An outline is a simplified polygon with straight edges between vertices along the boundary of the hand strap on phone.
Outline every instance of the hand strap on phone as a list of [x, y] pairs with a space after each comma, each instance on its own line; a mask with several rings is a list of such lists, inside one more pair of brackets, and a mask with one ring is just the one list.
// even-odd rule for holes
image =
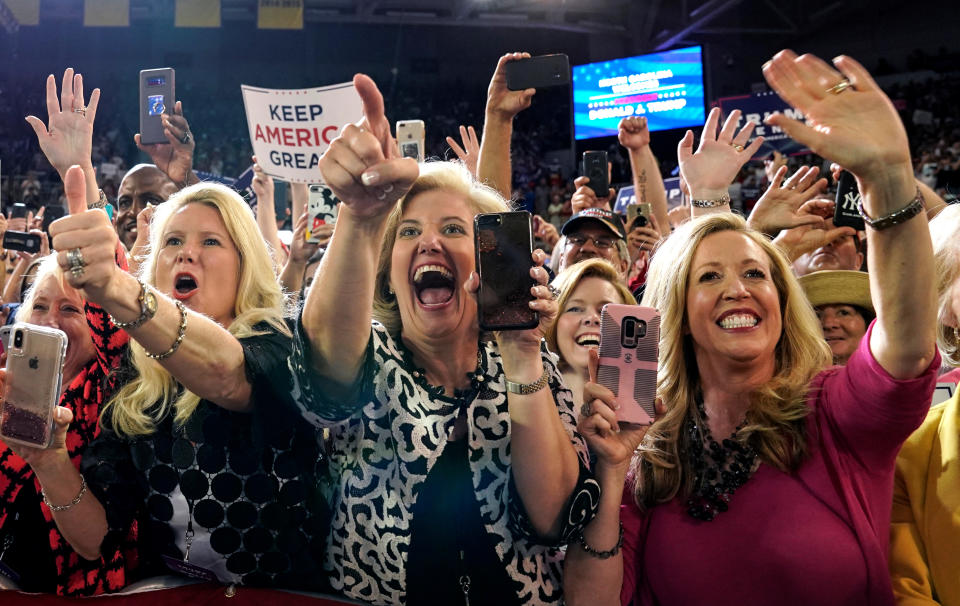
[[863, 207], [862, 198], [858, 203], [858, 210], [865, 223], [877, 232], [905, 222], [922, 212], [924, 208], [924, 199], [919, 188], [917, 188], [916, 195], [910, 202], [900, 209], [875, 219], [868, 216]]

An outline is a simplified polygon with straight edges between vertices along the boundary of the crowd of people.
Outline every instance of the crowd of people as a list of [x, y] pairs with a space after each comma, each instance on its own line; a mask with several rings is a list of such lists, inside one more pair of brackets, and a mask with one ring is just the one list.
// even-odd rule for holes
[[[125, 136], [98, 124], [110, 101], [71, 69], [47, 81], [24, 112], [41, 152], [27, 166], [58, 178], [67, 216], [46, 223], [41, 207], [0, 220], [0, 229], [36, 233], [42, 250], [5, 255], [4, 310], [15, 333], [32, 325], [62, 330], [67, 340], [61, 393], [49, 445], [22, 431], [7, 369], [0, 369], [0, 588], [72, 596], [97, 596], [153, 579], [171, 601], [191, 582], [256, 603], [261, 590], [295, 590], [290, 603], [319, 595], [374, 604], [891, 604], [960, 602], [957, 468], [960, 394], [932, 407], [935, 386], [960, 380], [960, 211], [945, 201], [951, 180], [918, 172], [917, 148], [897, 106], [858, 62], [842, 55], [831, 63], [784, 49], [761, 68], [769, 87], [808, 118], [805, 124], [778, 113], [767, 120], [814, 153], [799, 167], [782, 158], [745, 168], [764, 141], [738, 118], [712, 109], [698, 138], [689, 130], [678, 142], [676, 160], [686, 203], [671, 210], [645, 118], [624, 118], [618, 127], [623, 166], [648, 212], [623, 216], [611, 209], [616, 190], [595, 192], [586, 176], [568, 180], [524, 162], [545, 150], [528, 142], [524, 124], [536, 90], [508, 91], [505, 67], [530, 55], [505, 54], [494, 68], [478, 123], [459, 125], [447, 141], [457, 159], [424, 161], [401, 157], [379, 86], [365, 74], [354, 76], [364, 118], [343, 128], [321, 158], [317, 175], [341, 200], [336, 222], [306, 242], [307, 186], [291, 186], [292, 241], [281, 242], [275, 212], [275, 184], [253, 157], [256, 213], [234, 189], [198, 178], [201, 157], [223, 169], [242, 155], [228, 139], [217, 153], [204, 111], [178, 104], [162, 117], [167, 143], [136, 146], [153, 161], [129, 166], [116, 146]], [[531, 281], [527, 304], [537, 319], [523, 329], [484, 331], [478, 318], [477, 215], [532, 209], [531, 229], [540, 247], [516, 262]], [[602, 322], [605, 306], [638, 304], [658, 317], [658, 348], [645, 352], [657, 369], [625, 366], [656, 397], [645, 424], [625, 423], [630, 394], [614, 392], [600, 357], [620, 348]], [[845, 170], [858, 182], [863, 229], [833, 225], [835, 202], [825, 193]], [[746, 217], [732, 211], [731, 184], [762, 170], [764, 189]], [[115, 196], [97, 159], [116, 165]], [[956, 146], [944, 141], [934, 154], [948, 165]], [[4, 360], [21, 346], [7, 339]]]

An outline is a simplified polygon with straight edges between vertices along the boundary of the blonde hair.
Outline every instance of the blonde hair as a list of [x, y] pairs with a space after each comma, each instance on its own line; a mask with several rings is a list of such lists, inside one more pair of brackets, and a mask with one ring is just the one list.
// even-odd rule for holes
[[634, 296], [624, 284], [618, 271], [608, 260], [600, 258], [591, 258], [576, 263], [566, 268], [555, 277], [551, 285], [561, 292], [558, 297], [558, 314], [548, 328], [544, 337], [550, 350], [559, 355], [561, 368], [566, 368], [567, 364], [562, 356], [557, 343], [557, 329], [559, 318], [564, 312], [570, 298], [581, 282], [587, 278], [595, 277], [609, 282], [617, 291], [623, 304], [637, 304]]
[[635, 498], [640, 507], [649, 507], [671, 500], [679, 494], [689, 495], [693, 488], [694, 474], [685, 457], [690, 439], [685, 429], [691, 417], [699, 428], [705, 423], [696, 404], [703, 395], [691, 337], [685, 333], [687, 295], [694, 255], [704, 239], [711, 234], [727, 231], [741, 233], [761, 247], [770, 259], [772, 278], [779, 295], [783, 331], [776, 346], [774, 375], [766, 384], [751, 394], [746, 426], [738, 433], [738, 439], [751, 445], [763, 461], [783, 471], [795, 470], [807, 455], [805, 420], [809, 412], [806, 401], [810, 380], [832, 361], [831, 353], [822, 336], [820, 325], [785, 257], [765, 236], [748, 228], [744, 219], [733, 213], [711, 215], [685, 223], [663, 242], [652, 258], [642, 305], [658, 308], [661, 314], [660, 360], [657, 394], [668, 410], [648, 431], [633, 462], [636, 479]]
[[16, 322], [29, 323], [38, 287], [48, 277], [56, 280], [64, 292], [75, 292], [82, 302], [86, 303], [82, 292], [69, 285], [57, 259], [57, 253], [52, 253], [42, 257], [38, 257], [31, 262], [29, 267], [38, 266], [37, 272], [34, 276], [34, 282], [26, 292], [22, 302], [16, 313], [15, 318]]
[[476, 181], [469, 171], [461, 162], [432, 161], [420, 164], [420, 175], [411, 188], [398, 202], [388, 217], [383, 245], [381, 249], [377, 270], [373, 306], [373, 318], [382, 324], [393, 337], [399, 335], [402, 324], [396, 298], [389, 291], [392, 252], [396, 239], [398, 225], [407, 204], [419, 195], [431, 191], [440, 190], [464, 197], [475, 214], [502, 212], [509, 210], [509, 205], [494, 189]]
[[[157, 259], [168, 223], [178, 211], [190, 204], [204, 204], [218, 211], [239, 254], [239, 280], [234, 307], [234, 319], [227, 329], [235, 338], [264, 334], [253, 327], [264, 322], [283, 334], [291, 334], [283, 319], [288, 303], [275, 275], [270, 254], [250, 208], [236, 192], [222, 185], [211, 183], [199, 183], [182, 190], [158, 207], [151, 222], [149, 251], [139, 271], [141, 280], [150, 285], [156, 285]], [[180, 387], [175, 378], [157, 362], [148, 358], [142, 346], [131, 340], [130, 345], [131, 362], [138, 374], [117, 392], [104, 409], [110, 411], [110, 423], [115, 431], [127, 436], [145, 435], [153, 432], [157, 423], [173, 408], [175, 421], [183, 425], [199, 404], [199, 396]]]
[[[960, 278], [960, 248], [957, 243], [960, 236], [960, 205], [949, 205], [930, 221], [929, 227], [934, 251], [934, 261], [938, 307], [937, 343], [944, 361], [953, 366], [960, 366], [960, 343], [957, 329], [944, 323], [944, 318], [951, 310], [951, 290]], [[954, 322], [960, 322], [960, 318], [955, 318]]]

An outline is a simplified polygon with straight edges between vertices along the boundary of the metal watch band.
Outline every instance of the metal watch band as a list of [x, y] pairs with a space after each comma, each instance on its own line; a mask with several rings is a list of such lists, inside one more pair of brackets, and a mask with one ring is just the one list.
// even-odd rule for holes
[[99, 192], [99, 197], [97, 201], [89, 204], [87, 206], [88, 209], [95, 209], [99, 208], [101, 209], [106, 207], [108, 203], [106, 196], [102, 189]]
[[539, 379], [532, 383], [523, 384], [514, 382], [507, 379], [505, 380], [507, 391], [512, 393], [516, 393], [522, 395], [529, 395], [537, 392], [547, 386], [549, 379], [549, 374], [546, 368]]
[[[147, 287], [144, 282], [138, 280], [141, 288], [138, 300], [141, 309], [139, 317], [130, 322], [121, 322], [111, 315], [110, 318], [116, 327], [124, 330], [135, 329], [139, 327], [154, 316], [157, 310], [155, 295], [149, 292]], [[148, 304], [148, 297], [153, 297], [153, 305]]]
[[858, 210], [865, 223], [873, 229], [879, 231], [903, 223], [921, 213], [924, 208], [924, 199], [919, 188], [917, 188], [916, 195], [910, 202], [900, 209], [875, 219], [868, 216], [863, 207], [862, 198], [858, 203]]

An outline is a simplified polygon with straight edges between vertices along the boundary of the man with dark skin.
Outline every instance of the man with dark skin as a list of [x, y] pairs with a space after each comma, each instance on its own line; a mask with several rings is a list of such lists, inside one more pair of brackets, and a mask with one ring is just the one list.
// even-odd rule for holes
[[150, 204], [155, 206], [165, 201], [180, 189], [163, 171], [152, 164], [138, 164], [130, 169], [123, 178], [118, 189], [117, 211], [114, 217], [114, 226], [122, 243], [127, 250], [131, 250], [137, 238], [137, 215]]

